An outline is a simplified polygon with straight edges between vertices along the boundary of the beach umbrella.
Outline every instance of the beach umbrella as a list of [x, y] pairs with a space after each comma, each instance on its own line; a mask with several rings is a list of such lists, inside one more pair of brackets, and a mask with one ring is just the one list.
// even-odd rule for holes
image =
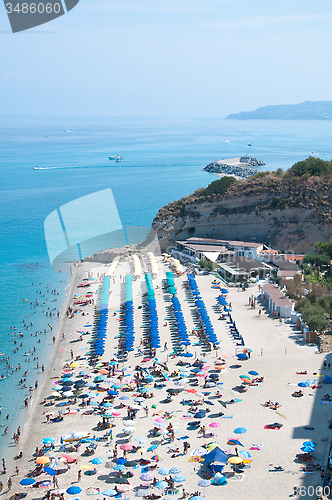
[[165, 476], [169, 474], [170, 472], [171, 471], [167, 468], [163, 468], [159, 469], [158, 473], [161, 475], [164, 475]]
[[181, 469], [180, 469], [176, 467], [172, 468], [169, 471], [170, 474], [177, 474], [181, 473]]
[[182, 354], [182, 357], [193, 357], [193, 354], [189, 352], [186, 352]]
[[151, 445], [147, 450], [148, 452], [153, 451], [157, 448], [158, 448], [159, 445]]
[[162, 459], [162, 457], [160, 455], [156, 454], [152, 456], [151, 459], [152, 460], [157, 461], [161, 461]]
[[50, 467], [44, 467], [44, 472], [45, 472], [50, 475], [54, 476], [57, 475], [57, 471], [54, 469]]
[[239, 453], [240, 455], [246, 459], [251, 458], [251, 457], [250, 453], [244, 450], [240, 450]]
[[123, 400], [128, 400], [131, 399], [127, 396], [122, 396], [118, 399]]
[[89, 376], [91, 375], [90, 372], [84, 370], [82, 371], [81, 371], [77, 374], [80, 376]]
[[249, 380], [250, 381], [251, 380], [249, 376], [247, 375], [240, 375], [239, 378], [245, 380]]
[[238, 359], [244, 359], [242, 360], [248, 359], [247, 355], [244, 353], [240, 353], [236, 355]]
[[225, 408], [227, 408], [227, 404], [223, 401], [219, 400], [217, 401]]
[[123, 484], [118, 487], [118, 490], [121, 492], [129, 491], [134, 488], [133, 487], [133, 486], [128, 483], [129, 484]]
[[42, 443], [45, 444], [51, 444], [55, 442], [55, 439], [50, 437], [49, 437], [42, 439]]
[[227, 462], [232, 464], [237, 465], [243, 462], [242, 458], [237, 456], [233, 456], [228, 458]]
[[121, 457], [117, 459], [116, 462], [117, 464], [124, 465], [127, 461], [128, 460], [123, 457]]
[[134, 446], [129, 443], [125, 443], [123, 444], [119, 447], [123, 450], [129, 451], [132, 450], [133, 447]]
[[102, 458], [98, 457], [97, 457], [91, 460], [92, 465], [93, 464], [100, 464], [104, 462], [104, 460]]
[[178, 474], [173, 477], [174, 482], [182, 482], [186, 480], [186, 477], [182, 475]]
[[30, 486], [36, 483], [36, 480], [32, 478], [23, 478], [20, 482], [20, 484], [26, 486]]
[[165, 481], [160, 481], [156, 483], [155, 486], [156, 488], [160, 489], [164, 489], [168, 487], [168, 483]]
[[102, 492], [102, 495], [111, 497], [117, 495], [117, 491], [113, 489], [108, 489], [110, 490], [106, 490]]
[[39, 483], [39, 487], [45, 488], [49, 488], [51, 485], [52, 484], [51, 481], [43, 481]]
[[75, 495], [78, 494], [83, 490], [80, 487], [76, 486], [71, 486], [66, 490], [66, 494], [67, 493], [71, 495]]
[[152, 481], [154, 477], [154, 474], [150, 472], [146, 473], [144, 473], [140, 475], [140, 479], [143, 481]]
[[141, 436], [137, 436], [133, 439], [135, 439], [135, 441], [141, 444], [145, 444], [146, 442], [146, 438]]
[[39, 457], [35, 460], [37, 464], [43, 465], [49, 463], [50, 461], [50, 459], [48, 457], [42, 456], [40, 457]]
[[211, 422], [213, 423], [209, 424], [209, 427], [216, 428], [220, 426], [220, 423], [216, 422]]
[[198, 483], [199, 486], [203, 487], [207, 487], [211, 485], [211, 482], [207, 480], [200, 480]]
[[252, 370], [248, 372], [249, 374], [254, 376], [258, 376], [260, 374], [256, 371]]
[[310, 383], [309, 385], [309, 382], [305, 381], [307, 382], [302, 382], [298, 383], [298, 386], [301, 387], [309, 387]]
[[121, 464], [118, 464], [114, 466], [113, 469], [113, 470], [117, 471], [121, 471], [125, 469], [125, 465]]
[[247, 430], [247, 429], [243, 427], [239, 427], [235, 429], [234, 432], [234, 433], [239, 434], [243, 434], [248, 431]]
[[317, 443], [315, 443], [312, 441], [305, 441], [304, 443], [303, 441], [303, 446], [307, 446], [315, 448], [317, 445]]

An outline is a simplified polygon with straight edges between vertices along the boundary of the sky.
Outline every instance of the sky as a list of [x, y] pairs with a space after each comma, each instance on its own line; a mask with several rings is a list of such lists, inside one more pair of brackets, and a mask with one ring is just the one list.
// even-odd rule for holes
[[0, 115], [46, 115], [136, 117], [189, 117], [222, 118], [230, 113], [251, 110], [270, 104], [294, 104], [304, 101], [332, 100], [332, 67], [330, 63], [332, 54], [332, 4], [330, 0], [286, 0], [271, 1], [249, 0], [80, 0], [77, 6], [63, 16], [39, 27], [15, 34], [11, 32], [4, 4], [0, 3], [0, 86], [1, 96]]

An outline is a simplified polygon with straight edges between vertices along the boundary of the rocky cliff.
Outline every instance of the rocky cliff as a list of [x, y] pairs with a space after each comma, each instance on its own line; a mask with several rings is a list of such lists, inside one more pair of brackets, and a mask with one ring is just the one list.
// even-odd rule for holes
[[[329, 240], [332, 236], [332, 171], [316, 175], [309, 172], [302, 173], [301, 168], [295, 169], [285, 172], [280, 171], [260, 173], [246, 180], [227, 182], [227, 177], [212, 183], [208, 188], [199, 190], [187, 197], [172, 203], [160, 209], [153, 223], [153, 229], [157, 231], [162, 249], [170, 249], [176, 240], [183, 240], [191, 236], [263, 242], [279, 250], [293, 250], [297, 252], [306, 252], [313, 251], [315, 242]], [[330, 162], [324, 162], [332, 168]]]

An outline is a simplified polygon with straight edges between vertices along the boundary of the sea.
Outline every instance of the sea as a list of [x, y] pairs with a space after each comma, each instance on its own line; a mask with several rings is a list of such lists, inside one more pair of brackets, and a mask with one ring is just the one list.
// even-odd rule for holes
[[[232, 121], [220, 119], [159, 119], [76, 117], [15, 117], [1, 116], [0, 121], [0, 230], [1, 239], [0, 270], [1, 309], [0, 322], [0, 376], [7, 377], [0, 379], [0, 450], [5, 457], [13, 447], [12, 437], [18, 425], [23, 426], [29, 415], [29, 409], [24, 408], [24, 400], [29, 394], [29, 388], [42, 383], [45, 374], [40, 371], [43, 364], [46, 373], [53, 344], [52, 338], [59, 325], [57, 314], [65, 300], [70, 275], [53, 270], [50, 263], [44, 231], [44, 221], [50, 214], [71, 201], [111, 188], [122, 226], [150, 226], [154, 217], [161, 206], [187, 195], [217, 179], [217, 175], [203, 171], [204, 166], [215, 160], [247, 155], [256, 157], [265, 162], [264, 170], [287, 169], [296, 162], [312, 155], [328, 160], [332, 159], [332, 121]], [[118, 153], [123, 159], [119, 163], [107, 158]], [[88, 213], [91, 207], [87, 204], [83, 209]]]

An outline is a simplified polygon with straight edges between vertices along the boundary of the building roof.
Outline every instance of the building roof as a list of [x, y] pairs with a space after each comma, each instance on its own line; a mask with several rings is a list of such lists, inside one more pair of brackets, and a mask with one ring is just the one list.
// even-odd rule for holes
[[196, 242], [199, 243], [203, 243], [210, 245], [220, 244], [224, 244], [232, 246], [244, 246], [248, 247], [257, 248], [263, 245], [263, 243], [252, 242], [248, 242], [233, 240], [223, 240], [215, 239], [203, 238], [195, 237], [191, 237], [186, 240], [186, 241], [192, 243]]
[[304, 255], [302, 254], [287, 254], [283, 256], [285, 257], [287, 261], [302, 261], [304, 257]]
[[273, 270], [274, 268], [268, 264], [264, 263], [252, 258], [239, 256], [237, 255], [233, 255], [223, 262], [219, 264], [222, 268], [231, 273], [230, 269], [238, 272], [230, 274], [244, 274], [252, 272], [253, 270], [266, 269]]
[[209, 244], [200, 244], [188, 243], [189, 240], [186, 241], [179, 241], [175, 242], [178, 243], [192, 250], [200, 252], [211, 252], [222, 253], [229, 252], [225, 245], [213, 245], [213, 247]]
[[300, 272], [293, 270], [279, 270], [277, 274], [278, 277], [293, 277]]

